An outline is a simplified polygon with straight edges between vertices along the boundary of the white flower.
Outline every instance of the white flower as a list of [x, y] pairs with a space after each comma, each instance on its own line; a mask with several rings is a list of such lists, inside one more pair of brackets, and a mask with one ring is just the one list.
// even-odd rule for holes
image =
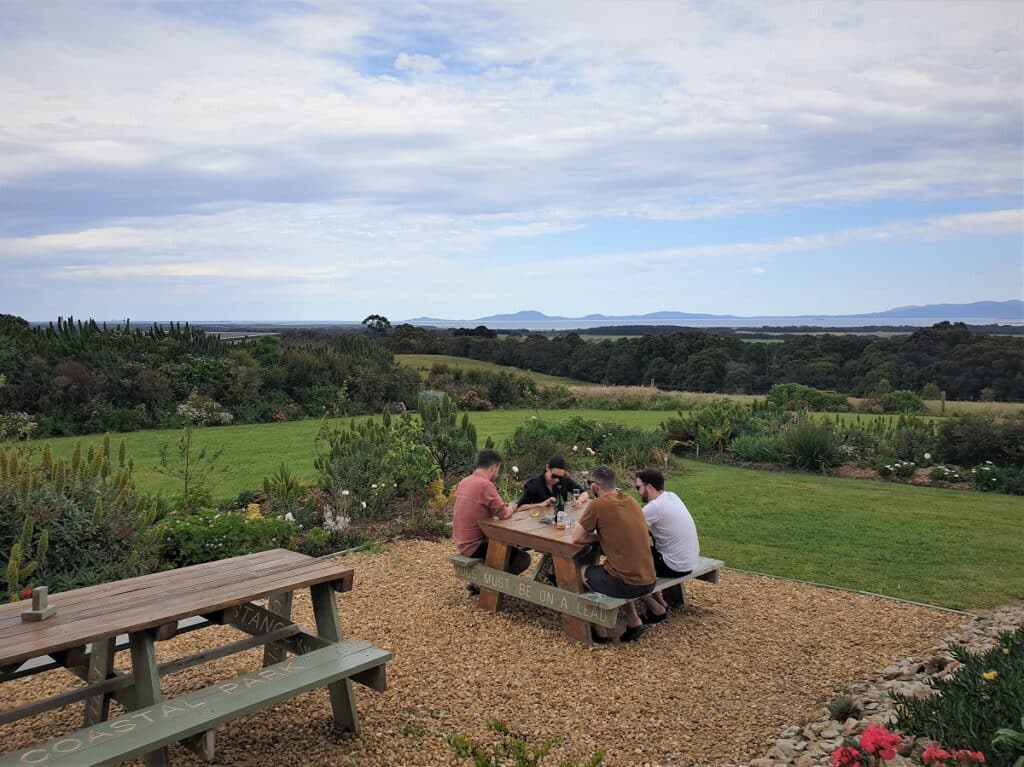
[[379, 486], [375, 483], [371, 485], [372, 489], [377, 489], [378, 487]]
[[588, 446], [585, 451], [589, 454], [587, 455], [593, 456], [596, 454], [594, 450]]
[[294, 516], [291, 512], [287, 512], [289, 513], [286, 513], [284, 519], [289, 522], [295, 522]]
[[365, 501], [361, 501], [361, 506], [363, 509], [367, 508], [367, 504]]
[[511, 468], [512, 472], [516, 474], [519, 472], [519, 467], [514, 465]]
[[577, 445], [573, 445], [572, 449], [574, 453], [575, 452], [578, 450], [578, 446]]
[[984, 462], [986, 463], [984, 464], [991, 465], [992, 465], [992, 462], [988, 460]]
[[347, 496], [349, 495], [349, 491], [347, 490], [342, 490], [341, 493], [343, 496]]
[[925, 460], [930, 460], [931, 458], [931, 454], [927, 452], [923, 456]]

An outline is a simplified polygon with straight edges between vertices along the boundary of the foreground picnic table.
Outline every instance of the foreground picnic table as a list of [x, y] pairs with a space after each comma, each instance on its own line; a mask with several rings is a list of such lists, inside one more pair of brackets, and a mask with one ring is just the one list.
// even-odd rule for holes
[[[0, 683], [63, 666], [88, 683], [80, 688], [0, 713], [0, 725], [85, 699], [85, 728], [0, 758], [0, 765], [50, 764], [83, 765], [114, 764], [145, 753], [146, 766], [168, 764], [167, 745], [177, 741], [209, 760], [213, 758], [213, 727], [318, 687], [328, 687], [336, 728], [355, 733], [360, 729], [352, 689], [352, 680], [382, 691], [386, 687], [385, 665], [391, 654], [360, 641], [342, 639], [334, 593], [352, 588], [353, 568], [279, 549], [53, 594], [48, 602], [57, 612], [43, 621], [23, 622], [21, 614], [30, 604], [26, 601], [0, 606]], [[163, 698], [160, 676], [263, 645], [263, 668], [169, 701]], [[155, 658], [155, 642], [212, 625], [229, 625], [248, 635], [246, 639], [158, 665]], [[317, 633], [309, 633], [290, 621], [292, 591], [309, 587]], [[115, 653], [128, 648], [134, 673], [127, 675], [113, 668]], [[110, 720], [111, 697], [129, 712]], [[252, 602], [268, 597], [267, 609]]]
[[[592, 643], [590, 623], [610, 628], [615, 626], [618, 618], [618, 609], [630, 600], [614, 598], [586, 590], [581, 575], [581, 566], [593, 563], [596, 552], [594, 545], [573, 543], [571, 529], [560, 530], [525, 511], [518, 511], [507, 519], [492, 519], [481, 521], [480, 526], [488, 539], [486, 561], [454, 554], [448, 558], [454, 565], [456, 577], [480, 586], [479, 607], [493, 612], [499, 609], [504, 595], [516, 597], [563, 613], [563, 629], [568, 636], [587, 645]], [[513, 546], [530, 549], [552, 557], [557, 587], [508, 573]], [[701, 557], [699, 565], [690, 575], [680, 578], [658, 578], [654, 591], [664, 591], [678, 602], [684, 602], [683, 582], [692, 578], [716, 583], [723, 561]], [[577, 523], [585, 508], [585, 503], [583, 508], [568, 512]]]

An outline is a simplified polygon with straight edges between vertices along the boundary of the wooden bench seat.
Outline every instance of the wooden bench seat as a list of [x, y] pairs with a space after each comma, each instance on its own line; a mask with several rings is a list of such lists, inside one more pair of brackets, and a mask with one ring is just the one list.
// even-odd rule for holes
[[[483, 589], [489, 589], [552, 609], [585, 621], [610, 628], [616, 625], [618, 609], [633, 600], [615, 598], [594, 592], [575, 593], [487, 567], [484, 560], [457, 554], [446, 557], [454, 566], [456, 577], [474, 584]], [[658, 578], [653, 592], [665, 592], [666, 601], [677, 604], [686, 604], [682, 585], [688, 580], [701, 580], [717, 584], [719, 571], [724, 565], [723, 561], [700, 556], [697, 567], [689, 575], [678, 578]]]
[[[683, 577], [669, 578], [657, 578], [655, 586], [651, 593], [666, 591], [666, 599], [677, 604], [685, 604], [685, 595], [681, 587], [687, 580], [700, 580], [714, 584], [718, 583], [719, 571], [724, 565], [724, 561], [703, 557], [699, 557], [698, 565], [691, 573]], [[616, 609], [625, 605], [632, 600], [621, 598], [616, 598], [594, 592], [584, 592], [579, 595], [579, 599], [585, 599], [591, 602], [596, 606], [606, 609]]]
[[351, 679], [381, 691], [385, 688], [384, 664], [392, 658], [390, 653], [358, 640], [343, 640], [290, 659], [177, 698], [158, 701], [153, 705], [130, 711], [120, 716], [0, 757], [0, 767], [40, 764], [87, 765], [113, 765], [207, 731], [219, 725], [314, 689]]

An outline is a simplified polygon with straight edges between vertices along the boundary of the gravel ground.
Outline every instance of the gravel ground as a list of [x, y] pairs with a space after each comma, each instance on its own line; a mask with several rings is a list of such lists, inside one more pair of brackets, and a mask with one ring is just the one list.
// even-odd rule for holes
[[[480, 611], [443, 557], [451, 551], [447, 543], [401, 542], [377, 554], [352, 555], [345, 560], [356, 568], [355, 590], [338, 596], [343, 632], [392, 651], [395, 657], [388, 665], [389, 690], [382, 695], [356, 685], [357, 703], [364, 730], [358, 739], [332, 733], [327, 691], [317, 690], [232, 723], [217, 731], [219, 765], [455, 765], [444, 736], [456, 732], [487, 743], [496, 740], [486, 721], [499, 717], [516, 733], [534, 742], [556, 734], [565, 738], [548, 759], [551, 764], [605, 750], [607, 765], [730, 765], [750, 760], [786, 725], [799, 721], [837, 689], [938, 641], [964, 621], [962, 616], [880, 599], [725, 570], [718, 586], [697, 582], [687, 588], [690, 606], [651, 628], [638, 642], [586, 649], [563, 636], [558, 614], [511, 599], [498, 615]], [[82, 726], [80, 704], [0, 727], [0, 754]], [[262, 650], [253, 650], [165, 678], [165, 695], [179, 694], [258, 667]], [[0, 686], [0, 710], [76, 686], [77, 680], [62, 669]], [[240, 637], [235, 631], [218, 627], [188, 634], [157, 646], [161, 662]], [[305, 626], [314, 626], [307, 592], [296, 599], [296, 619]], [[202, 765], [195, 756], [175, 745], [170, 752], [175, 765]], [[128, 653], [118, 655], [119, 668], [126, 668]]]

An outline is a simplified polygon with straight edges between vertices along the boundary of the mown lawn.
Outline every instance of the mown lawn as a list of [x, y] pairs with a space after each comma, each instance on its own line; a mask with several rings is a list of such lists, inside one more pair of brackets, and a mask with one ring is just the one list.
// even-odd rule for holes
[[[895, 483], [840, 479], [798, 473], [755, 471], [685, 460], [668, 485], [685, 500], [698, 523], [705, 555], [724, 559], [732, 567], [874, 592], [958, 608], [986, 608], [1024, 597], [1024, 498], [915, 487]], [[243, 489], [255, 489], [282, 462], [302, 477], [313, 479], [314, 440], [320, 424], [317, 420], [286, 423], [205, 428], [196, 431], [196, 446], [224, 448], [222, 462], [229, 470], [215, 475], [210, 482], [215, 498], [231, 498]], [[653, 411], [537, 411], [515, 410], [471, 414], [482, 444], [489, 434], [499, 445], [519, 424], [530, 417], [561, 418], [577, 415], [654, 429], [669, 413]], [[143, 431], [124, 435], [135, 462], [137, 483], [142, 490], [174, 493], [178, 482], [156, 473], [160, 443], [176, 444], [179, 431]], [[76, 438], [51, 440], [55, 455], [71, 455]], [[101, 443], [101, 435], [80, 438], [85, 447]], [[115, 451], [121, 435], [111, 437]]]
[[957, 608], [985, 608], [1024, 598], [1024, 498], [917, 487], [888, 482], [831, 478], [792, 472], [771, 473], [686, 461], [681, 472], [670, 479], [669, 486], [686, 502], [697, 523], [703, 553], [739, 568], [873, 592]]

